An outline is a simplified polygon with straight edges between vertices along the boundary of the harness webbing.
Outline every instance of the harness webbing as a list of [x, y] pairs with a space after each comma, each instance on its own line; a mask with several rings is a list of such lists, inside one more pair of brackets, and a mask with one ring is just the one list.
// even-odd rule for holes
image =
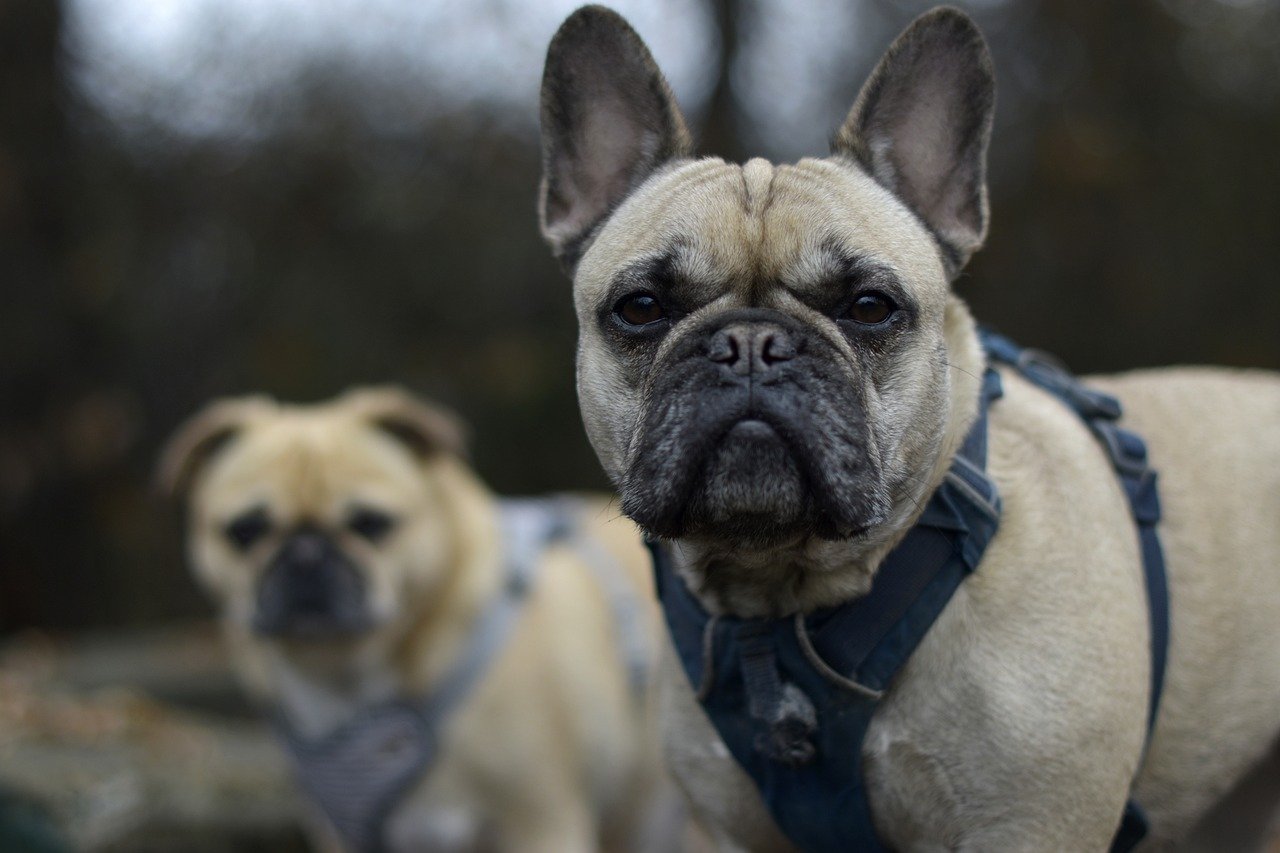
[[[1148, 746], [1156, 723], [1164, 683], [1169, 640], [1170, 606], [1164, 557], [1157, 530], [1161, 515], [1156, 473], [1149, 465], [1146, 444], [1137, 434], [1118, 425], [1123, 409], [1116, 398], [1085, 386], [1052, 356], [1037, 350], [1021, 348], [1008, 339], [989, 330], [983, 330], [982, 338], [989, 360], [1011, 366], [1030, 382], [1058, 397], [1084, 420], [1107, 454], [1122, 484], [1138, 531], [1148, 605], [1151, 660], [1147, 739]], [[1111, 848], [1112, 853], [1128, 853], [1149, 833], [1149, 822], [1139, 803], [1130, 797]]]
[[988, 330], [983, 330], [983, 343], [990, 360], [1012, 366], [1027, 380], [1058, 397], [1079, 415], [1102, 445], [1122, 483], [1139, 535], [1149, 608], [1152, 658], [1148, 718], [1148, 730], [1154, 728], [1163, 688], [1169, 638], [1169, 601], [1163, 553], [1156, 529], [1161, 516], [1157, 485], [1157, 474], [1149, 465], [1146, 444], [1136, 433], [1118, 426], [1123, 410], [1116, 398], [1085, 386], [1052, 357], [1038, 350], [1021, 348], [1008, 339]]
[[[1000, 501], [993, 482], [985, 474], [988, 406], [1001, 395], [999, 375], [989, 367], [984, 377], [977, 420], [947, 474], [914, 527], [882, 563], [866, 596], [833, 608], [779, 619], [748, 619], [707, 613], [676, 570], [667, 546], [651, 541], [658, 591], [676, 652], [700, 701], [732, 756], [748, 771], [781, 830], [803, 851], [877, 851], [885, 849], [874, 829], [863, 776], [862, 743], [883, 694], [970, 571], [975, 570], [999, 523]], [[1159, 517], [1154, 474], [1146, 465], [1145, 447], [1137, 436], [1116, 426], [1121, 407], [1112, 397], [1082, 387], [1072, 376], [1042, 357], [993, 334], [982, 333], [989, 360], [1010, 365], [1030, 381], [1056, 394], [1083, 418], [1111, 456], [1139, 526], [1151, 613], [1153, 667], [1149, 722], [1153, 724], [1162, 684], [1168, 632], [1168, 605], [1162, 557], [1154, 526]], [[1131, 800], [1111, 850], [1127, 851], [1145, 835], [1147, 822]]]

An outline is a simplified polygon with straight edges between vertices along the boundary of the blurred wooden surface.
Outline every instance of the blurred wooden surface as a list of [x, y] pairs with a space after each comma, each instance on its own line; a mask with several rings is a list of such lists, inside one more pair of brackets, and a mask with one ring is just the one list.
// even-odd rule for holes
[[[59, 640], [30, 632], [0, 648], [0, 791], [41, 810], [76, 849], [90, 851], [306, 851], [300, 827], [301, 806], [284, 759], [270, 733], [240, 695], [212, 623], [195, 623], [157, 630]], [[1240, 853], [1255, 849], [1280, 853], [1280, 836], [1272, 808], [1280, 798], [1280, 756], [1265, 760], [1180, 849], [1184, 853]], [[711, 848], [693, 832], [685, 844], [691, 851]]]
[[306, 850], [299, 828], [299, 803], [284, 759], [267, 728], [246, 713], [210, 625], [127, 636], [58, 643], [37, 635], [27, 635], [0, 650], [0, 787], [43, 810], [76, 849], [92, 851], [180, 850], [185, 851]]

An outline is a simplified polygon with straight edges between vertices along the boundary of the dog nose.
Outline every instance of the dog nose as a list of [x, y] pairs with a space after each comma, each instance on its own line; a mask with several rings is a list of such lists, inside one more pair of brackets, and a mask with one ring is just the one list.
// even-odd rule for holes
[[764, 374], [776, 365], [795, 358], [797, 351], [794, 343], [783, 327], [770, 323], [736, 323], [718, 330], [712, 337], [706, 354], [710, 360], [722, 365], [737, 375]]
[[279, 559], [293, 565], [305, 567], [312, 567], [325, 562], [332, 547], [330, 541], [322, 533], [307, 530], [303, 530], [296, 533], [286, 541], [280, 552]]

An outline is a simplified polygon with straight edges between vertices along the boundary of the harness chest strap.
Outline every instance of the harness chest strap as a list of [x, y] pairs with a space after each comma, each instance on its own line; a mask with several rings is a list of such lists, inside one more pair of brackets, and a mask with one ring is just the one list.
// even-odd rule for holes
[[384, 848], [384, 827], [388, 817], [406, 793], [422, 778], [438, 757], [440, 734], [446, 722], [472, 691], [506, 642], [530, 587], [543, 550], [568, 533], [567, 516], [553, 501], [513, 500], [500, 504], [501, 529], [506, 553], [504, 582], [499, 594], [489, 601], [477, 619], [460, 657], [428, 696], [397, 698], [365, 710], [348, 723], [318, 739], [304, 739], [280, 713], [275, 716], [275, 726], [294, 765], [299, 782], [353, 851], [376, 851]]
[[[985, 474], [988, 405], [1001, 395], [998, 373], [986, 370], [977, 420], [940, 488], [931, 497], [918, 523], [881, 565], [866, 597], [834, 608], [783, 619], [745, 619], [708, 615], [675, 570], [667, 546], [651, 542], [659, 595], [675, 648], [700, 702], [733, 756], [752, 778], [783, 833], [805, 851], [884, 850], [873, 826], [863, 775], [862, 743], [882, 695], [966, 576], [976, 568], [998, 525], [1000, 502], [993, 482]], [[1064, 371], [1026, 367], [1033, 362], [1007, 340], [984, 333], [989, 359], [1011, 364], [1033, 382], [1065, 399], [1086, 421], [1112, 454], [1139, 526], [1151, 609], [1153, 658], [1150, 721], [1154, 721], [1163, 675], [1168, 620], [1163, 564], [1153, 526], [1159, 517], [1153, 474], [1145, 467], [1145, 449], [1138, 437], [1114, 426], [1120, 410], [1115, 400], [1083, 388]], [[1130, 801], [1111, 850], [1127, 851], [1146, 834], [1146, 824], [1140, 808]], [[1126, 454], [1117, 461], [1114, 447]]]

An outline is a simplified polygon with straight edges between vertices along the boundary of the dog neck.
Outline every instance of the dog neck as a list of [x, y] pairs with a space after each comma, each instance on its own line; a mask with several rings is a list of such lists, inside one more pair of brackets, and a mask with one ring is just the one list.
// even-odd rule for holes
[[398, 677], [372, 645], [359, 649], [341, 649], [329, 654], [316, 650], [299, 654], [273, 649], [267, 655], [273, 676], [272, 703], [277, 711], [300, 736], [309, 739], [319, 738], [354, 718], [361, 709], [388, 701], [399, 694]]
[[411, 695], [425, 694], [449, 670], [471, 635], [471, 629], [487, 604], [500, 593], [504, 581], [503, 556], [503, 534], [497, 500], [460, 462], [439, 475], [447, 480], [447, 511], [451, 513], [450, 528], [454, 533], [454, 547], [449, 574], [442, 585], [425, 597], [414, 618], [392, 652], [392, 664], [403, 680], [402, 688]]
[[314, 644], [261, 644], [265, 678], [254, 680], [270, 686], [266, 701], [280, 711], [298, 734], [308, 739], [323, 736], [373, 706], [393, 700], [427, 695], [462, 652], [473, 624], [488, 601], [499, 592], [502, 580], [499, 516], [495, 500], [460, 463], [438, 472], [450, 497], [445, 510], [452, 514], [448, 527], [455, 535], [447, 575], [427, 592], [417, 596], [418, 606], [409, 606], [402, 621], [360, 639]]
[[960, 298], [951, 296], [944, 319], [945, 356], [949, 374], [947, 420], [936, 448], [921, 475], [904, 484], [892, 504], [888, 520], [852, 540], [826, 540], [808, 536], [767, 549], [748, 552], [719, 543], [687, 538], [674, 542], [677, 569], [708, 611], [750, 618], [777, 616], [829, 607], [861, 597], [869, 590], [878, 566], [915, 524], [933, 491], [940, 485], [977, 416], [984, 361], [973, 318]]

